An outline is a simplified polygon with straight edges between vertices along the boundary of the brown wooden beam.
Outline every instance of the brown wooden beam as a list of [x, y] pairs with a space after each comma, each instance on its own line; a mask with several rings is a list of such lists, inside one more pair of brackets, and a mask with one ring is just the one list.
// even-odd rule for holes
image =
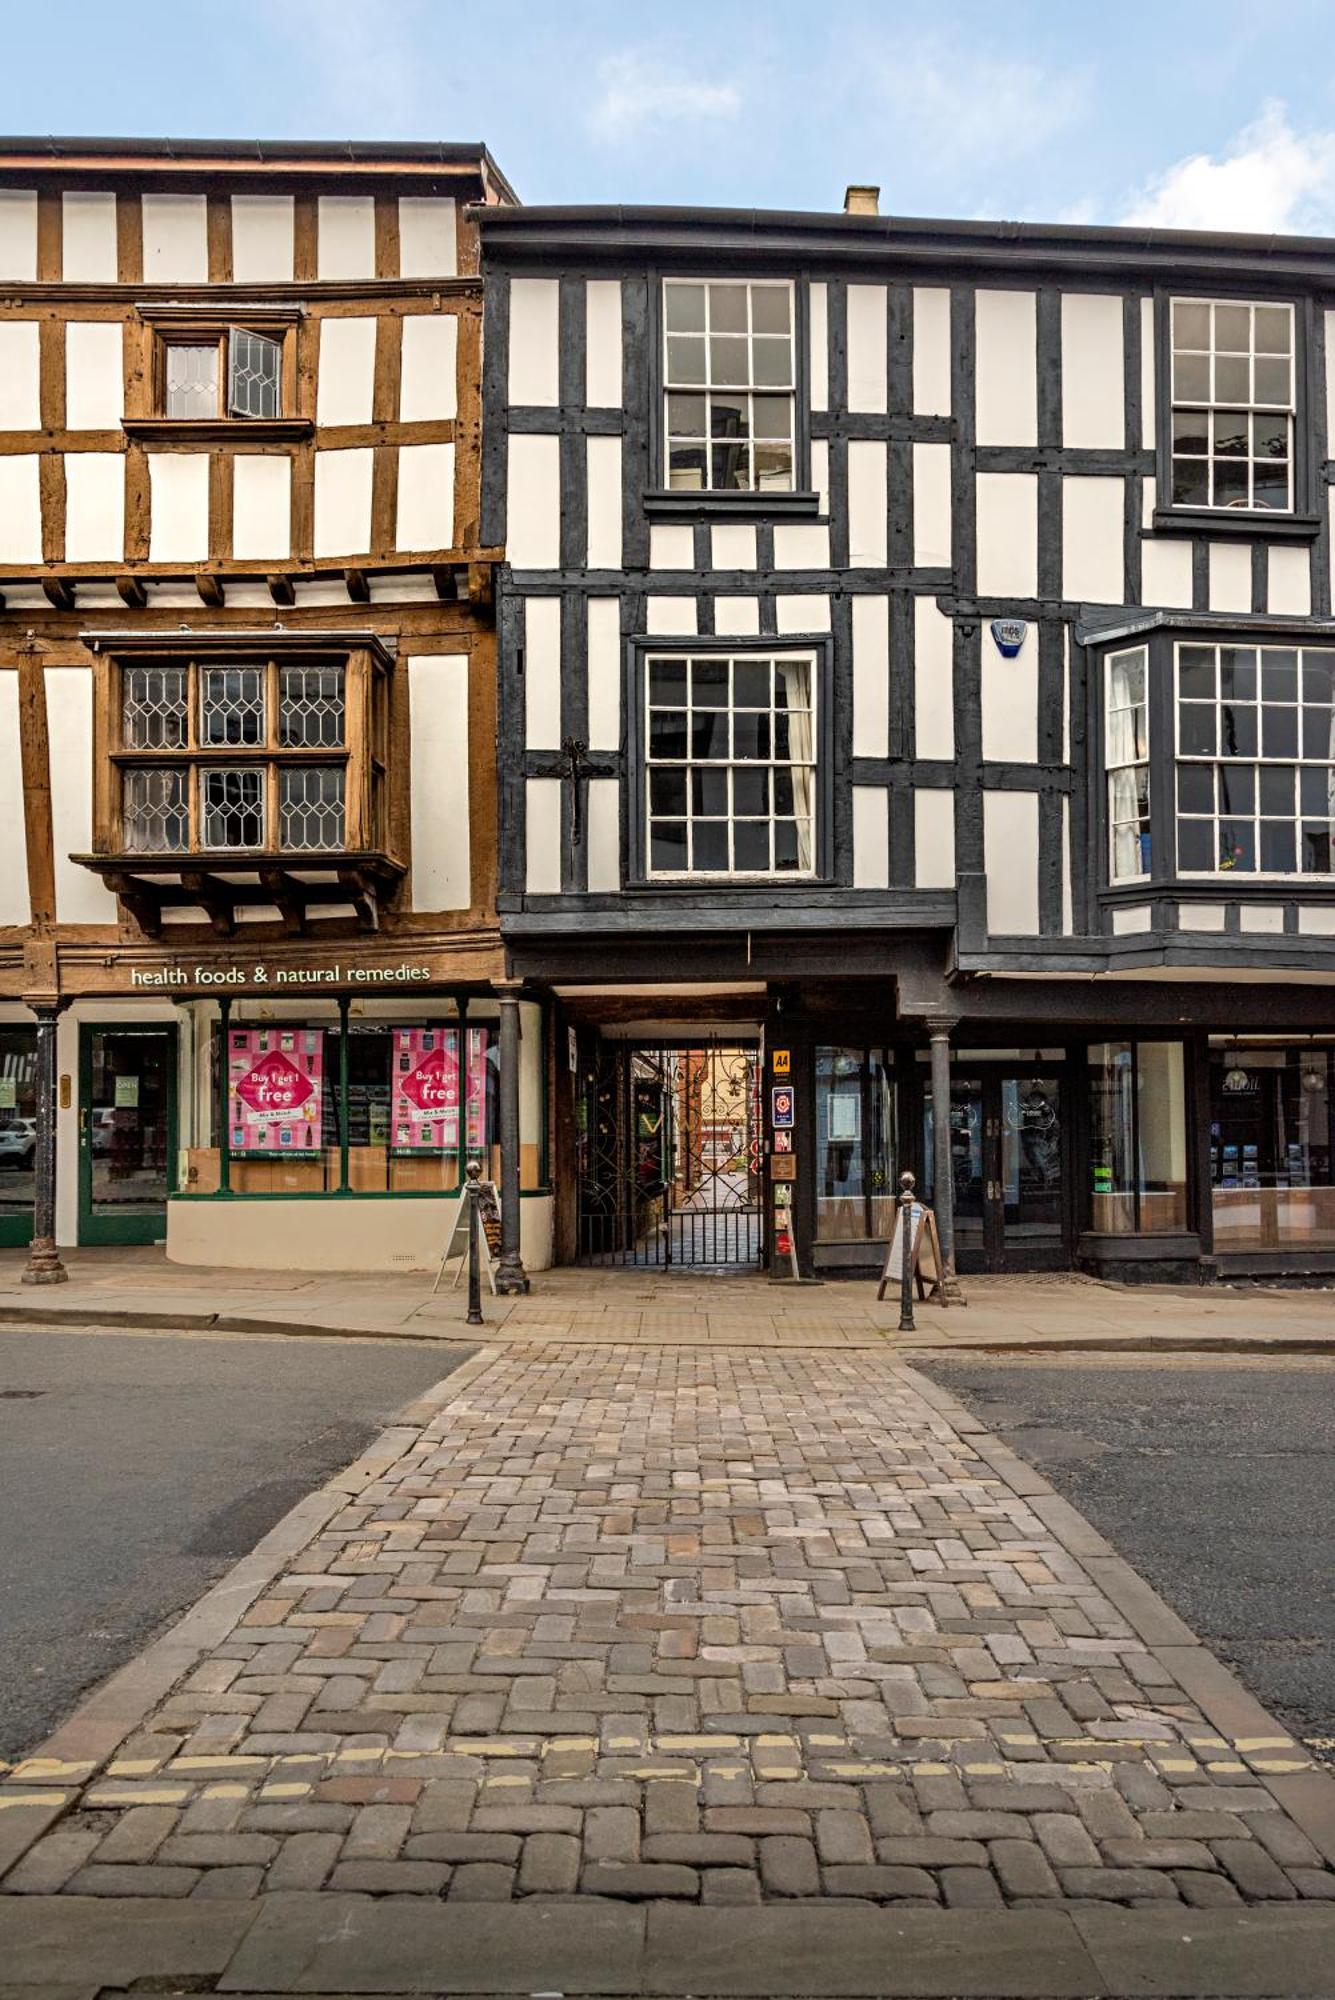
[[206, 606], [217, 609], [225, 608], [226, 598], [222, 578], [211, 572], [196, 573], [195, 582], [199, 597]]
[[285, 931], [290, 935], [302, 935], [306, 929], [306, 904], [303, 892], [306, 885], [297, 882], [282, 869], [260, 869], [260, 879], [264, 890], [277, 907]]
[[467, 571], [468, 600], [474, 607], [483, 608], [492, 605], [494, 594], [494, 570], [492, 564], [480, 563], [469, 563]]
[[147, 594], [143, 583], [137, 576], [125, 574], [115, 577], [115, 587], [124, 604], [130, 609], [144, 609], [147, 604]]
[[204, 870], [182, 870], [181, 884], [204, 910], [216, 935], [229, 938], [234, 934], [236, 898], [232, 888]]
[[372, 887], [360, 870], [341, 868], [338, 872], [338, 883], [346, 893], [353, 906], [359, 928], [365, 932], [376, 932], [379, 928], [378, 904]]
[[48, 601], [54, 609], [64, 612], [75, 610], [76, 605], [75, 591], [68, 579], [62, 576], [43, 578], [42, 583], [42, 590]]
[[350, 567], [345, 572], [345, 581], [350, 600], [360, 603], [369, 603], [371, 595], [369, 581], [364, 571], [358, 568]]
[[272, 600], [277, 606], [292, 607], [295, 603], [295, 592], [293, 580], [290, 576], [278, 574], [268, 576], [267, 583]]
[[162, 935], [162, 901], [151, 884], [129, 875], [107, 873], [104, 877], [105, 884], [121, 901], [145, 935], [156, 939]]

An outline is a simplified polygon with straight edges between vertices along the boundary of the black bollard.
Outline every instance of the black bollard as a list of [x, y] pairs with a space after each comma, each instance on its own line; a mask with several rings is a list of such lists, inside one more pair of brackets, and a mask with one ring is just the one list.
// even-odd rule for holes
[[914, 1197], [915, 1178], [909, 1171], [900, 1175], [901, 1255], [901, 1287], [899, 1332], [916, 1331], [913, 1309], [913, 1263]]
[[467, 1182], [464, 1196], [469, 1205], [468, 1230], [468, 1297], [466, 1323], [470, 1325], [484, 1324], [481, 1305], [479, 1244], [478, 1231], [480, 1226], [479, 1203], [481, 1165], [476, 1161], [471, 1161], [466, 1168]]

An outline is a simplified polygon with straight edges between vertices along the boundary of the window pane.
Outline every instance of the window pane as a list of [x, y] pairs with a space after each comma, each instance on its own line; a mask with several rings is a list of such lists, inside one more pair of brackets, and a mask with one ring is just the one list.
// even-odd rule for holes
[[684, 713], [667, 711], [651, 713], [649, 728], [649, 751], [652, 758], [680, 759], [686, 757], [688, 744], [687, 721]]
[[767, 766], [755, 769], [734, 769], [732, 776], [732, 810], [740, 817], [768, 814], [770, 807], [770, 773]]
[[206, 769], [201, 772], [201, 790], [203, 813], [203, 846], [210, 849], [247, 849], [261, 847], [264, 842], [264, 772], [253, 769]]
[[711, 333], [731, 332], [745, 335], [748, 331], [748, 287], [743, 284], [711, 284], [709, 288], [709, 320]]
[[1251, 310], [1248, 306], [1220, 304], [1214, 306], [1214, 336], [1216, 348], [1224, 352], [1247, 354], [1251, 343]]
[[1214, 811], [1214, 771], [1212, 766], [1185, 764], [1178, 767], [1177, 779], [1178, 810], [1190, 814], [1208, 814]]
[[1203, 455], [1209, 452], [1209, 415], [1204, 411], [1192, 410], [1185, 412], [1175, 412], [1172, 421], [1172, 448], [1175, 454]]
[[691, 772], [691, 810], [693, 815], [710, 818], [725, 817], [729, 808], [729, 773], [726, 767], [710, 768], [706, 766]]
[[1216, 354], [1214, 368], [1214, 400], [1222, 404], [1246, 404], [1250, 402], [1250, 364], [1246, 358]]
[[341, 765], [306, 767], [286, 767], [280, 773], [281, 843], [284, 848], [305, 851], [336, 849], [344, 845], [344, 804], [345, 772]]
[[1233, 508], [1246, 507], [1249, 502], [1249, 477], [1247, 463], [1226, 459], [1216, 459], [1213, 463], [1213, 503], [1216, 507]]
[[1179, 744], [1183, 755], [1214, 755], [1216, 748], [1215, 712], [1213, 707], [1200, 704], [1183, 702], [1180, 707]]
[[233, 327], [229, 332], [229, 412], [241, 418], [277, 418], [281, 412], [282, 347], [280, 341]]
[[1292, 318], [1288, 308], [1281, 307], [1257, 306], [1254, 310], [1254, 344], [1258, 354], [1277, 354], [1290, 352], [1292, 330]]
[[1238, 412], [1217, 413], [1213, 419], [1213, 448], [1216, 455], [1244, 458], [1248, 455], [1248, 420], [1245, 414]]
[[681, 490], [698, 490], [705, 487], [708, 458], [707, 449], [704, 445], [682, 445], [673, 443], [669, 451], [669, 483], [671, 488]]
[[793, 485], [793, 464], [792, 451], [790, 445], [762, 444], [754, 448], [755, 483], [757, 490], [791, 490]]
[[724, 659], [706, 659], [693, 662], [691, 679], [692, 701], [695, 706], [726, 707], [729, 696], [729, 662]]
[[1335, 819], [1335, 767], [1306, 767], [1300, 770], [1299, 779], [1301, 809], [1305, 815], [1328, 814]]
[[[1252, 648], [1222, 647], [1219, 656], [1220, 679], [1219, 688], [1222, 699], [1232, 701], [1250, 701], [1256, 699], [1257, 685], [1257, 654]], [[1184, 694], [1190, 692], [1209, 692], [1208, 688], [1188, 688], [1184, 677], [1182, 690]]]
[[710, 380], [712, 384], [726, 386], [748, 384], [748, 344], [744, 337], [711, 335], [709, 345]]
[[697, 711], [691, 717], [691, 755], [697, 758], [726, 759], [729, 753], [728, 740], [729, 732], [727, 711]]
[[1216, 863], [1215, 839], [1213, 822], [1204, 820], [1179, 821], [1177, 832], [1178, 868], [1186, 872], [1209, 872], [1214, 870]]
[[762, 337], [755, 338], [752, 346], [753, 362], [752, 379], [759, 386], [788, 387], [791, 382], [791, 342], [786, 338]]
[[1183, 1052], [1179, 1042], [1142, 1042], [1136, 1047], [1137, 1179], [1140, 1201], [1140, 1227], [1142, 1231], [1181, 1228], [1186, 1225], [1186, 1127]]
[[684, 816], [687, 809], [687, 773], [685, 768], [653, 768], [650, 773], [650, 808], [652, 813]]
[[139, 749], [179, 748], [185, 745], [187, 737], [187, 692], [186, 669], [182, 667], [126, 667], [123, 672], [122, 740], [126, 748]]
[[1220, 812], [1229, 814], [1250, 816], [1255, 811], [1255, 775], [1252, 767], [1225, 765], [1217, 767]]
[[771, 702], [771, 666], [769, 661], [755, 661], [740, 659], [734, 663], [733, 699], [736, 706], [744, 708], [762, 708], [768, 710]]
[[777, 334], [788, 335], [791, 329], [790, 310], [791, 301], [788, 286], [755, 285], [751, 289], [752, 328], [758, 334]]
[[260, 745], [266, 740], [265, 715], [265, 691], [266, 669], [257, 667], [207, 668], [202, 671], [201, 740], [208, 745]]
[[1210, 308], [1208, 303], [1175, 301], [1172, 310], [1172, 333], [1175, 346], [1202, 350], [1210, 347]]
[[1261, 462], [1254, 467], [1253, 506], [1287, 511], [1291, 504], [1291, 491], [1287, 464]]
[[1258, 358], [1255, 364], [1255, 399], [1258, 404], [1264, 404], [1288, 406], [1291, 400], [1291, 374], [1288, 359]]
[[1262, 710], [1262, 754], [1267, 757], [1296, 757], [1298, 753], [1298, 713], [1295, 708], [1266, 706]]
[[674, 332], [703, 332], [705, 327], [705, 287], [701, 284], [669, 282], [665, 285], [665, 313], [667, 329]]
[[766, 819], [761, 821], [738, 821], [734, 828], [734, 868], [742, 872], [768, 872], [770, 865], [770, 822]]
[[1293, 873], [1296, 866], [1296, 827], [1291, 820], [1285, 822], [1261, 821], [1260, 864], [1262, 871], [1276, 873]]
[[1302, 871], [1306, 873], [1323, 874], [1332, 872], [1332, 852], [1331, 823], [1304, 823], [1302, 830]]
[[715, 491], [751, 490], [749, 449], [744, 443], [734, 445], [717, 443], [712, 447], [710, 463], [711, 471], [710, 485]]
[[1287, 460], [1289, 453], [1289, 441], [1290, 419], [1286, 416], [1259, 414], [1252, 417], [1252, 449], [1254, 457], [1272, 460]]
[[746, 438], [750, 433], [750, 399], [747, 395], [714, 392], [709, 398], [710, 420], [710, 435], [716, 439], [729, 439]]
[[771, 753], [769, 716], [747, 711], [735, 713], [733, 721], [733, 756], [740, 759], [767, 759]]
[[687, 837], [685, 821], [654, 820], [651, 828], [650, 867], [653, 872], [681, 873], [687, 870]]
[[282, 667], [280, 674], [280, 718], [279, 741], [284, 747], [337, 748], [343, 746], [345, 721], [344, 670], [342, 666], [323, 665], [310, 667]]
[[131, 768], [124, 772], [122, 795], [122, 830], [125, 849], [129, 852], [154, 853], [185, 851], [189, 846], [188, 800], [188, 778], [185, 768]]
[[667, 342], [668, 380], [674, 384], [703, 384], [706, 379], [705, 357], [706, 353], [704, 338], [682, 335], [669, 335]]
[[1125, 708], [1142, 704], [1145, 698], [1145, 655], [1143, 651], [1115, 654], [1110, 661], [1110, 701], [1113, 708]]
[[706, 431], [706, 399], [704, 395], [677, 393], [667, 394], [667, 419], [669, 432], [675, 437], [703, 438]]
[[1282, 814], [1292, 817], [1295, 808], [1296, 772], [1294, 766], [1262, 767], [1259, 773], [1259, 810], [1266, 815]]
[[1254, 831], [1250, 821], [1220, 821], [1219, 832], [1219, 867], [1225, 870], [1254, 871], [1256, 866]]
[[1091, 1109], [1092, 1224], [1098, 1233], [1129, 1233], [1135, 1231], [1137, 1207], [1134, 1166], [1134, 1112], [1135, 1073], [1132, 1046], [1126, 1042], [1094, 1045], [1088, 1051]]
[[728, 840], [728, 821], [696, 820], [692, 822], [692, 866], [698, 872], [726, 872], [729, 867]]
[[688, 668], [686, 660], [667, 660], [657, 659], [651, 662], [649, 670], [649, 699], [652, 704], [684, 706], [687, 698], [687, 678]]
[[751, 426], [753, 435], [759, 439], [788, 439], [791, 425], [792, 407], [791, 399], [787, 396], [757, 395], [751, 398]]
[[213, 418], [219, 416], [219, 343], [215, 341], [206, 344], [191, 345], [174, 343], [167, 344], [165, 355], [165, 415], [184, 419]]
[[1254, 706], [1224, 705], [1220, 712], [1221, 728], [1219, 750], [1221, 755], [1232, 757], [1255, 756], [1258, 745], [1258, 716]]
[[1200, 403], [1208, 402], [1210, 395], [1210, 361], [1207, 355], [1190, 355], [1176, 354], [1173, 365], [1173, 389], [1175, 398], [1181, 402]]

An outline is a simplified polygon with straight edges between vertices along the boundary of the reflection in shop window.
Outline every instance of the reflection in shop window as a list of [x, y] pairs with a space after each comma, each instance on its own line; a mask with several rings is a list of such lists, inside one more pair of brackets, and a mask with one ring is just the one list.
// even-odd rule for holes
[[1186, 1227], [1186, 1131], [1183, 1056], [1181, 1044], [1169, 1042], [1110, 1042], [1091, 1046], [1088, 1053], [1091, 1106], [1093, 1183], [1091, 1225], [1096, 1234], [1161, 1233]]
[[1211, 1189], [1215, 1251], [1261, 1251], [1295, 1246], [1335, 1248], [1335, 1172], [1332, 1160], [1332, 1104], [1335, 1099], [1335, 1044], [1328, 1041], [1243, 1043], [1213, 1040], [1209, 1056]]
[[817, 1196], [816, 1201], [816, 1241], [823, 1242], [863, 1241], [889, 1238], [894, 1202], [895, 1089], [887, 1055], [879, 1051], [830, 1047], [817, 1049], [816, 1067]]

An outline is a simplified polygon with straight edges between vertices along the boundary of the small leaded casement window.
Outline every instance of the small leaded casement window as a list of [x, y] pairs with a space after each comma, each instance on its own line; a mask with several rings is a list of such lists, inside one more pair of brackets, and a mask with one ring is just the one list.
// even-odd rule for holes
[[664, 483], [671, 489], [709, 491], [792, 491], [796, 485], [796, 362], [793, 285], [785, 281], [723, 282], [668, 279], [663, 286]]
[[387, 692], [382, 674], [358, 653], [347, 660], [118, 662], [113, 666], [107, 723], [113, 773], [111, 846], [124, 854], [252, 853], [297, 854], [383, 848]]
[[1107, 661], [1105, 727], [1110, 877], [1115, 882], [1142, 879], [1150, 874], [1151, 840], [1148, 696], [1148, 654], [1144, 646], [1112, 655]]
[[284, 342], [244, 328], [231, 326], [212, 331], [162, 337], [160, 365], [160, 413], [165, 417], [188, 421], [232, 417], [240, 419], [275, 419], [283, 415]]
[[653, 876], [802, 876], [816, 872], [816, 666], [811, 656], [650, 655], [644, 658], [646, 707], [645, 783], [648, 875]]
[[1176, 298], [1170, 304], [1171, 420], [1171, 501], [1174, 508], [1294, 512], [1295, 505], [1296, 334], [1294, 308], [1291, 304]]

